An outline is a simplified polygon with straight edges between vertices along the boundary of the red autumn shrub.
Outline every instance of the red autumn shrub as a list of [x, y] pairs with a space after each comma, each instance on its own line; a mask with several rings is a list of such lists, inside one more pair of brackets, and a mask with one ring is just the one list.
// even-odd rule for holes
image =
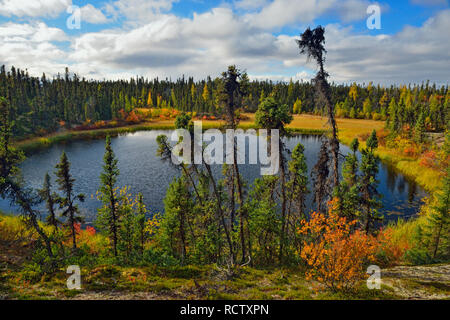
[[353, 290], [358, 282], [366, 276], [366, 266], [375, 260], [375, 255], [378, 249], [379, 245], [376, 237], [366, 234], [362, 231], [353, 229], [358, 221], [349, 221], [344, 217], [340, 217], [338, 213], [338, 203], [336, 199], [329, 202], [329, 213], [327, 216], [320, 213], [312, 213], [309, 221], [302, 221], [302, 226], [299, 231], [307, 240], [303, 242], [301, 254], [301, 258], [305, 260], [309, 268], [306, 274], [308, 279], [313, 278], [322, 283], [328, 288], [334, 291], [342, 290], [347, 291]]
[[403, 259], [405, 254], [411, 247], [411, 239], [405, 235], [401, 237], [394, 237], [394, 229], [388, 227], [388, 228], [381, 231], [377, 237], [379, 245], [377, 255], [377, 264], [383, 267], [389, 267], [397, 265], [401, 263]]
[[140, 122], [140, 118], [138, 116], [134, 111], [133, 109], [128, 115], [126, 119], [127, 122], [132, 123], [136, 123]]
[[439, 167], [439, 163], [437, 155], [435, 151], [431, 150], [428, 151], [422, 154], [421, 159], [420, 157], [419, 165], [427, 168], [431, 168], [436, 169]]

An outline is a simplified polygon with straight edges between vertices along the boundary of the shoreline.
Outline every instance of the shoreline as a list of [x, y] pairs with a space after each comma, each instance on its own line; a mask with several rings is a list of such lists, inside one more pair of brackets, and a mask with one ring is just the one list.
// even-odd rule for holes
[[[81, 130], [77, 131], [73, 130], [69, 130], [64, 132], [56, 133], [41, 137], [34, 137], [15, 142], [14, 146], [22, 151], [28, 156], [38, 151], [52, 146], [59, 143], [65, 143], [75, 141], [104, 139], [108, 134], [112, 137], [116, 137], [123, 134], [133, 133], [141, 131], [166, 130], [175, 130], [174, 123], [150, 123], [134, 125], [123, 126], [111, 128]], [[324, 134], [327, 130], [302, 128], [288, 128], [288, 131], [297, 134], [304, 134], [319, 135]], [[203, 130], [214, 129], [223, 130], [223, 125], [219, 123], [207, 123], [203, 125]], [[254, 124], [243, 124], [238, 125], [238, 129], [258, 129]]]
[[[151, 122], [110, 128], [83, 130], [78, 131], [70, 130], [63, 132], [55, 133], [42, 137], [35, 137], [15, 142], [14, 146], [21, 150], [28, 156], [57, 144], [63, 144], [75, 141], [104, 139], [108, 135], [115, 137], [122, 135], [141, 131], [164, 130], [175, 130], [174, 120], [165, 120], [163, 121]], [[441, 185], [441, 175], [438, 171], [420, 166], [417, 159], [397, 154], [394, 150], [384, 147], [380, 147], [376, 153], [382, 162], [393, 167], [397, 171], [416, 183], [431, 195], [437, 191]], [[339, 131], [339, 137], [340, 143], [348, 146], [354, 138], [369, 133], [374, 129], [379, 130], [384, 126], [384, 122], [358, 119], [338, 119], [339, 122], [343, 122], [348, 126]], [[288, 131], [297, 134], [302, 134], [321, 135], [327, 133], [327, 128], [318, 126], [315, 122], [326, 121], [321, 116], [302, 115], [297, 117], [288, 127]], [[223, 129], [223, 121], [203, 121], [203, 129]], [[250, 116], [250, 119], [242, 121], [238, 128], [243, 129], [257, 129]], [[298, 120], [306, 120], [306, 124], [311, 128], [300, 127], [301, 124], [295, 123]], [[354, 130], [352, 127], [353, 123], [365, 125], [367, 121], [368, 125]], [[365, 141], [360, 141], [360, 151], [365, 145]]]

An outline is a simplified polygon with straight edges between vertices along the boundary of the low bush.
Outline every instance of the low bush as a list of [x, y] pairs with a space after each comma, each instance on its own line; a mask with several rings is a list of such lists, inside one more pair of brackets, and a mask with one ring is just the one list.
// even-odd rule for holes
[[307, 280], [313, 278], [323, 284], [329, 289], [333, 291], [353, 291], [358, 283], [366, 274], [366, 266], [375, 261], [375, 256], [380, 247], [377, 238], [366, 234], [359, 230], [354, 230], [357, 221], [349, 221], [344, 217], [340, 217], [337, 212], [337, 200], [334, 200], [329, 203], [329, 212], [328, 216], [320, 213], [312, 213], [311, 217], [309, 221], [303, 221], [302, 226], [299, 231], [307, 240], [303, 241], [301, 256], [306, 262], [309, 269], [306, 273]]

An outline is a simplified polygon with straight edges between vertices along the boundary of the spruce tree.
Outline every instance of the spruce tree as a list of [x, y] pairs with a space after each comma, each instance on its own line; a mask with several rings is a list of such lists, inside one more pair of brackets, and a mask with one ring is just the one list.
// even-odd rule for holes
[[381, 206], [380, 195], [377, 190], [378, 182], [376, 178], [379, 168], [379, 160], [374, 152], [378, 146], [378, 142], [375, 130], [374, 130], [369, 138], [366, 142], [366, 148], [362, 150], [361, 172], [362, 170], [361, 185], [361, 193], [362, 197], [361, 199], [363, 215], [362, 220], [364, 230], [368, 234], [372, 231], [377, 221], [381, 221], [382, 217], [378, 211]]
[[306, 160], [304, 153], [305, 148], [300, 142], [293, 150], [291, 155], [291, 159], [288, 164], [288, 168], [290, 174], [288, 186], [290, 190], [289, 196], [290, 200], [294, 206], [294, 211], [297, 212], [297, 217], [303, 217], [305, 212], [304, 211], [306, 203], [306, 196], [309, 192], [308, 187], [308, 171], [307, 167]]
[[146, 231], [146, 216], [147, 210], [143, 200], [143, 196], [140, 192], [137, 197], [136, 204], [137, 202], [136, 215], [136, 219], [137, 239], [139, 243], [140, 251], [141, 255], [143, 255], [147, 232]]
[[120, 217], [118, 237], [118, 250], [121, 256], [125, 261], [126, 263], [130, 263], [134, 255], [136, 247], [136, 236], [137, 232], [136, 218], [134, 204], [128, 193], [129, 189], [125, 187], [120, 190], [119, 203], [117, 212]]
[[106, 232], [112, 244], [113, 255], [117, 257], [118, 253], [118, 240], [119, 214], [117, 208], [118, 207], [117, 190], [116, 185], [119, 174], [118, 163], [111, 145], [111, 140], [110, 136], [106, 136], [105, 151], [103, 162], [103, 171], [100, 176], [101, 184], [98, 193], [98, 197], [102, 202], [103, 206], [98, 209], [97, 225], [98, 225], [100, 229]]
[[58, 195], [52, 191], [51, 179], [49, 174], [47, 173], [45, 176], [43, 185], [42, 189], [38, 190], [40, 197], [45, 201], [48, 213], [47, 220], [47, 225], [53, 226], [54, 230], [57, 230], [60, 223], [56, 216], [55, 206], [58, 201]]
[[273, 264], [277, 262], [277, 250], [279, 250], [279, 245], [281, 222], [279, 212], [277, 212], [277, 191], [279, 188], [279, 177], [275, 175], [271, 176], [267, 175], [260, 178], [255, 179], [252, 187], [249, 192], [249, 199], [247, 204], [249, 215], [249, 224], [251, 239], [251, 243], [254, 244], [251, 249], [252, 253], [252, 258], [255, 263], [264, 264]]
[[341, 183], [341, 187], [338, 194], [340, 210], [340, 214], [345, 217], [351, 220], [355, 219], [359, 215], [358, 210], [360, 202], [360, 197], [359, 192], [360, 186], [358, 174], [358, 169], [359, 165], [357, 155], [359, 145], [359, 141], [356, 137], [350, 144], [351, 153], [347, 155], [343, 166], [342, 173], [343, 178]]
[[333, 161], [333, 187], [339, 189], [339, 150], [340, 148], [338, 136], [338, 129], [335, 117], [334, 105], [332, 99], [331, 88], [327, 80], [329, 75], [324, 68], [326, 51], [325, 46], [325, 29], [321, 26], [319, 26], [314, 29], [307, 28], [301, 35], [301, 39], [297, 40], [296, 41], [300, 50], [300, 54], [306, 54], [308, 58], [313, 58], [319, 67], [319, 71], [314, 79], [316, 89], [317, 101], [321, 103], [325, 107], [328, 114], [328, 123], [331, 128], [331, 135], [329, 143]]
[[423, 112], [421, 112], [418, 119], [417, 120], [414, 129], [414, 138], [417, 143], [421, 143], [424, 141], [425, 131], [425, 118]]
[[[226, 127], [235, 130], [240, 120], [236, 113], [238, 108], [242, 106], [242, 100], [246, 93], [248, 81], [247, 75], [235, 67], [237, 66], [229, 66], [227, 71], [222, 73], [219, 92], [219, 101], [224, 110], [224, 116], [226, 123]], [[244, 261], [247, 257], [247, 246], [245, 238], [245, 221], [248, 220], [245, 203], [244, 194], [245, 192], [237, 160], [237, 149], [234, 137], [233, 139], [233, 159], [232, 170], [226, 171], [234, 177], [229, 178], [235, 183], [232, 186], [233, 190], [236, 184], [237, 197], [239, 206], [237, 210], [240, 218], [239, 224], [242, 255], [241, 259]]]
[[286, 185], [287, 181], [285, 151], [285, 147], [282, 138], [287, 135], [286, 127], [293, 119], [293, 117], [288, 106], [284, 104], [281, 104], [272, 97], [268, 97], [260, 104], [255, 115], [255, 123], [258, 127], [270, 130], [274, 129], [279, 131], [279, 151], [280, 184], [281, 194], [281, 215], [280, 246], [279, 259], [281, 264], [283, 259], [285, 240], [285, 233], [287, 226], [288, 217], [287, 216], [287, 202], [288, 202]]
[[161, 241], [165, 248], [172, 252], [175, 257], [179, 258], [181, 263], [184, 264], [187, 258], [187, 250], [189, 246], [188, 239], [188, 218], [192, 213], [192, 204], [191, 197], [185, 175], [183, 175], [179, 178], [175, 178], [168, 188], [164, 201], [165, 209], [165, 213], [160, 226], [160, 231]]
[[84, 194], [79, 194], [75, 195], [73, 190], [75, 181], [70, 172], [70, 163], [65, 152], [63, 152], [61, 156], [60, 161], [56, 166], [56, 170], [55, 174], [57, 178], [56, 181], [59, 187], [59, 189], [63, 194], [58, 201], [61, 209], [64, 209], [61, 215], [67, 218], [66, 224], [70, 229], [72, 241], [72, 249], [76, 250], [77, 246], [76, 235], [76, 224], [81, 224], [84, 220], [79, 214], [79, 208], [75, 201], [84, 202], [85, 197]]
[[306, 218], [306, 214], [305, 210], [306, 206], [306, 197], [309, 192], [308, 187], [308, 170], [306, 160], [304, 153], [305, 147], [300, 143], [292, 150], [291, 159], [288, 164], [289, 175], [289, 179], [287, 183], [288, 206], [287, 211], [287, 226], [286, 231], [288, 238], [288, 247], [294, 246], [295, 250], [299, 250], [301, 246], [298, 231], [301, 221]]
[[[439, 257], [443, 260], [449, 261], [450, 257], [450, 166], [447, 166], [443, 179], [441, 191], [438, 194], [437, 203], [433, 208], [433, 212], [429, 215], [428, 219], [427, 236], [431, 239], [430, 244], [431, 256], [433, 260]], [[447, 157], [450, 155], [450, 134], [447, 132], [444, 150]]]

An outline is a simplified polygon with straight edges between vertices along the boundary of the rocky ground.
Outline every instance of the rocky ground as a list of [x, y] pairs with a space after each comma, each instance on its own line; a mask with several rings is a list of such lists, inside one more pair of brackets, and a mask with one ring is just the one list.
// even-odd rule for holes
[[[209, 282], [192, 280], [187, 279], [183, 282], [176, 279], [164, 279], [175, 283], [173, 285], [163, 284], [153, 284], [154, 289], [159, 286], [163, 289], [168, 286], [169, 290], [145, 290], [149, 288], [132, 286], [125, 290], [115, 290], [115, 285], [104, 286], [99, 290], [85, 290], [77, 292], [54, 289], [63, 286], [66, 278], [62, 278], [58, 286], [44, 289], [41, 283], [29, 285], [22, 291], [22, 283], [10, 284], [9, 288], [18, 288], [13, 295], [6, 285], [7, 277], [4, 276], [6, 270], [14, 271], [19, 269], [29, 255], [30, 248], [19, 243], [11, 242], [7, 243], [0, 241], [0, 299], [16, 299], [22, 297], [30, 298], [37, 297], [53, 299], [102, 300], [149, 300], [188, 299], [199, 299], [207, 297], [211, 288], [217, 291], [228, 292], [219, 288], [218, 283], [228, 286], [218, 280]], [[400, 266], [382, 270], [381, 274], [382, 284], [381, 292], [372, 292], [374, 296], [365, 296], [355, 297], [359, 299], [404, 299], [413, 300], [450, 299], [450, 264], [440, 264], [427, 266]], [[321, 298], [312, 292], [313, 282], [300, 279], [295, 273], [276, 271], [269, 273], [262, 271], [254, 270], [247, 275], [248, 279], [240, 279], [241, 283], [230, 283], [233, 289], [228, 290], [233, 294], [232, 298], [287, 299], [313, 299]], [[215, 298], [225, 298], [229, 296], [218, 296]], [[135, 274], [143, 273], [136, 269]], [[164, 280], [155, 277], [155, 281]], [[22, 292], [18, 296], [17, 291]], [[346, 297], [335, 297], [341, 299]]]
[[450, 299], [450, 264], [440, 264], [442, 265], [422, 266], [399, 266], [382, 271], [382, 283], [387, 286], [393, 289], [394, 293], [400, 297], [406, 299], [415, 299], [419, 300], [432, 299]]

